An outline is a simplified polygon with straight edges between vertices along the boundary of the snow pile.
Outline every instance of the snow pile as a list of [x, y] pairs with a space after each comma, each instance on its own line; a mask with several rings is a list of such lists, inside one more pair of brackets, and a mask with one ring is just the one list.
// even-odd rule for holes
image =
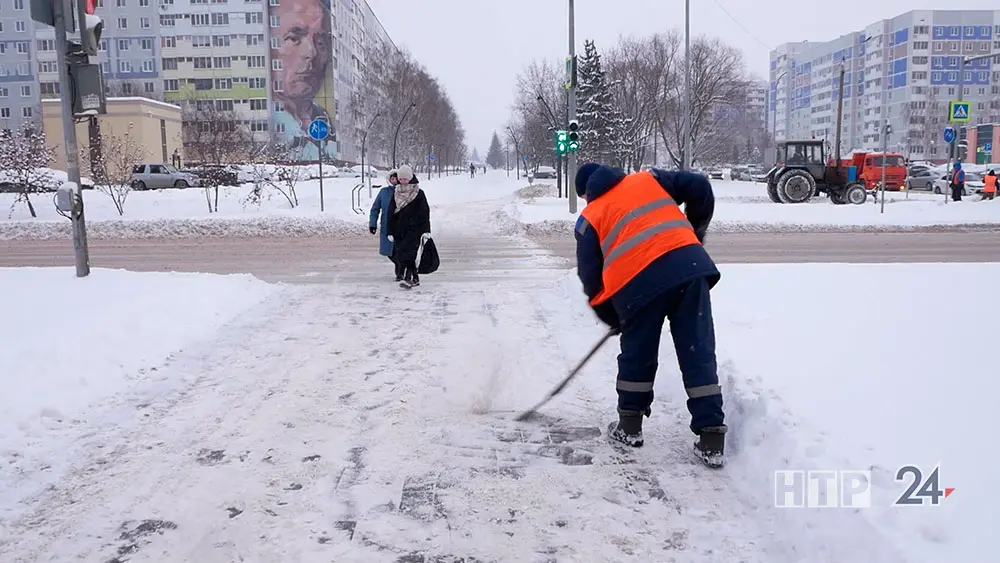
[[[719, 233], [764, 232], [871, 232], [943, 230], [994, 230], [1000, 227], [1000, 204], [993, 202], [980, 202], [978, 196], [967, 197], [963, 202], [944, 202], [944, 197], [923, 193], [890, 192], [886, 194], [885, 213], [871, 198], [866, 205], [834, 205], [825, 197], [815, 198], [807, 204], [789, 205], [775, 204], [768, 199], [763, 185], [747, 182], [713, 181], [716, 198], [716, 209], [710, 232]], [[549, 196], [539, 195], [531, 198], [522, 198], [505, 207], [505, 211], [519, 226], [519, 232], [534, 235], [560, 235], [572, 233], [577, 215], [569, 213], [567, 200]], [[578, 212], [587, 204], [584, 200], [578, 199]]]
[[[62, 184], [69, 181], [68, 172], [47, 167], [39, 167], [32, 172], [30, 176], [41, 184], [41, 186], [50, 191], [55, 191]], [[0, 184], [9, 183], [17, 183], [19, 179], [17, 175], [9, 171], [0, 169]], [[85, 177], [81, 177], [81, 184], [84, 186], [93, 186], [94, 184], [90, 178]]]
[[[87, 224], [88, 238], [109, 240], [120, 239], [149, 239], [172, 238], [185, 239], [211, 237], [301, 237], [320, 236], [340, 238], [367, 233], [367, 227], [358, 222], [349, 222], [329, 217], [261, 216], [251, 216], [244, 218], [155, 219], [124, 221], [98, 221]], [[42, 222], [0, 223], [0, 240], [40, 240], [67, 239], [71, 237], [71, 225], [68, 220], [61, 222]]]
[[200, 375], [196, 371], [185, 375], [185, 380], [167, 379], [158, 372], [174, 352], [212, 336], [218, 329], [271, 294], [274, 288], [249, 276], [222, 276], [205, 274], [143, 273], [95, 269], [88, 278], [78, 279], [70, 268], [0, 268], [0, 340], [3, 344], [2, 372], [4, 391], [0, 395], [0, 501], [0, 522], [22, 501], [50, 483], [57, 483], [63, 471], [76, 461], [77, 439], [106, 425], [116, 426], [140, 415], [132, 409], [112, 410], [105, 402], [122, 393], [159, 394], [188, 385]]

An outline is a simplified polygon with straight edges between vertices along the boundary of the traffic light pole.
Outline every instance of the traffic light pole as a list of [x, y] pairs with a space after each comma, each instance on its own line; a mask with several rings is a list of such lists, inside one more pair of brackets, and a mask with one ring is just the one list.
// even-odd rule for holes
[[[74, 15], [64, 13], [64, 6], [62, 0], [52, 0], [54, 21], [55, 41], [60, 82], [62, 86], [60, 97], [62, 122], [68, 181], [75, 184], [73, 207], [70, 216], [72, 224], [72, 234], [77, 278], [89, 276], [90, 270], [83, 197], [78, 158], [79, 154], [73, 110], [73, 93], [70, 89], [71, 84], [68, 59], [68, 44], [66, 18]], [[78, 11], [80, 21], [81, 37], [86, 31], [83, 5]]]
[[[568, 153], [567, 158], [568, 162], [567, 171], [567, 186], [574, 186], [574, 189], [568, 189], [569, 212], [573, 214], [577, 213], [577, 199], [575, 191], [575, 179], [577, 168], [577, 160], [576, 151]], [[569, 0], [569, 55], [575, 66], [575, 25], [574, 0]], [[574, 79], [569, 90], [568, 103], [569, 120], [572, 121], [577, 118], [577, 107], [576, 84]]]

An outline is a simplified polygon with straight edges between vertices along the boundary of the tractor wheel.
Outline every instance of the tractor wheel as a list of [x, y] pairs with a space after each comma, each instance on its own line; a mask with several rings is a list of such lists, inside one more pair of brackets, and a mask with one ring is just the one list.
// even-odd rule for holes
[[777, 184], [768, 182], [767, 187], [767, 194], [770, 200], [775, 203], [782, 203], [781, 199], [778, 197]]
[[830, 198], [831, 202], [837, 205], [842, 205], [847, 203], [840, 193], [841, 192], [832, 191], [830, 193]]
[[844, 198], [846, 202], [857, 205], [861, 205], [865, 203], [867, 199], [867, 192], [863, 184], [856, 183], [854, 184], [849, 184], [844, 191]]
[[812, 197], [816, 189], [816, 184], [815, 180], [807, 171], [799, 169], [794, 169], [785, 172], [780, 178], [777, 183], [777, 190], [778, 196], [783, 203], [805, 203]]

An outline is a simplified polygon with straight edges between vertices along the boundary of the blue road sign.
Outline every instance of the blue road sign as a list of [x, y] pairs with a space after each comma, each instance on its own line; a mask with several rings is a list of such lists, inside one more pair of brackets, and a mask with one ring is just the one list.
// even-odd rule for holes
[[983, 147], [984, 151], [987, 152], [992, 152], [992, 143], [985, 143]]
[[953, 101], [949, 103], [949, 121], [963, 123], [969, 122], [971, 118], [971, 103], [964, 101]]
[[523, 159], [525, 162], [529, 161], [529, 157], [528, 155], [524, 155]]
[[943, 131], [943, 138], [946, 143], [951, 143], [955, 140], [956, 134], [956, 130], [952, 127], [945, 127]]
[[316, 141], [321, 141], [327, 139], [329, 132], [329, 124], [324, 119], [314, 119], [309, 125], [308, 130], [309, 136]]
[[435, 156], [432, 154], [431, 153], [428, 157], [429, 161], [433, 162], [434, 160], [435, 162]]

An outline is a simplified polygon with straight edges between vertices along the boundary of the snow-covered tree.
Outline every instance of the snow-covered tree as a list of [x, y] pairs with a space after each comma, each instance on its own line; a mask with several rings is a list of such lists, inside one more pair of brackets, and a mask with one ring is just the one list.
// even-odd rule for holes
[[91, 172], [96, 189], [111, 198], [120, 216], [124, 214], [124, 207], [127, 199], [132, 190], [132, 171], [134, 166], [147, 158], [147, 150], [137, 139], [134, 133], [134, 126], [131, 122], [123, 133], [118, 134], [106, 127], [102, 129], [96, 146], [81, 151], [82, 161]]
[[504, 164], [504, 155], [498, 134], [494, 131], [489, 149], [487, 154], [486, 161], [487, 165], [495, 169], [502, 167]]
[[30, 198], [30, 194], [44, 192], [53, 188], [56, 184], [52, 171], [49, 167], [54, 158], [54, 151], [46, 145], [44, 133], [29, 127], [16, 131], [3, 130], [0, 134], [0, 174], [6, 182], [13, 184], [18, 191], [11, 210], [19, 203], [25, 203], [33, 219], [38, 216]]
[[581, 159], [607, 163], [620, 166], [632, 149], [624, 146], [622, 131], [629, 126], [629, 121], [615, 105], [611, 89], [612, 85], [608, 80], [602, 67], [601, 56], [592, 40], [587, 40], [584, 44], [585, 54], [579, 59], [577, 72], [578, 86], [577, 94], [578, 102], [578, 119], [581, 129]]
[[481, 159], [480, 157], [477, 149], [473, 147], [471, 152], [470, 161], [470, 162], [475, 163], [481, 163]]

